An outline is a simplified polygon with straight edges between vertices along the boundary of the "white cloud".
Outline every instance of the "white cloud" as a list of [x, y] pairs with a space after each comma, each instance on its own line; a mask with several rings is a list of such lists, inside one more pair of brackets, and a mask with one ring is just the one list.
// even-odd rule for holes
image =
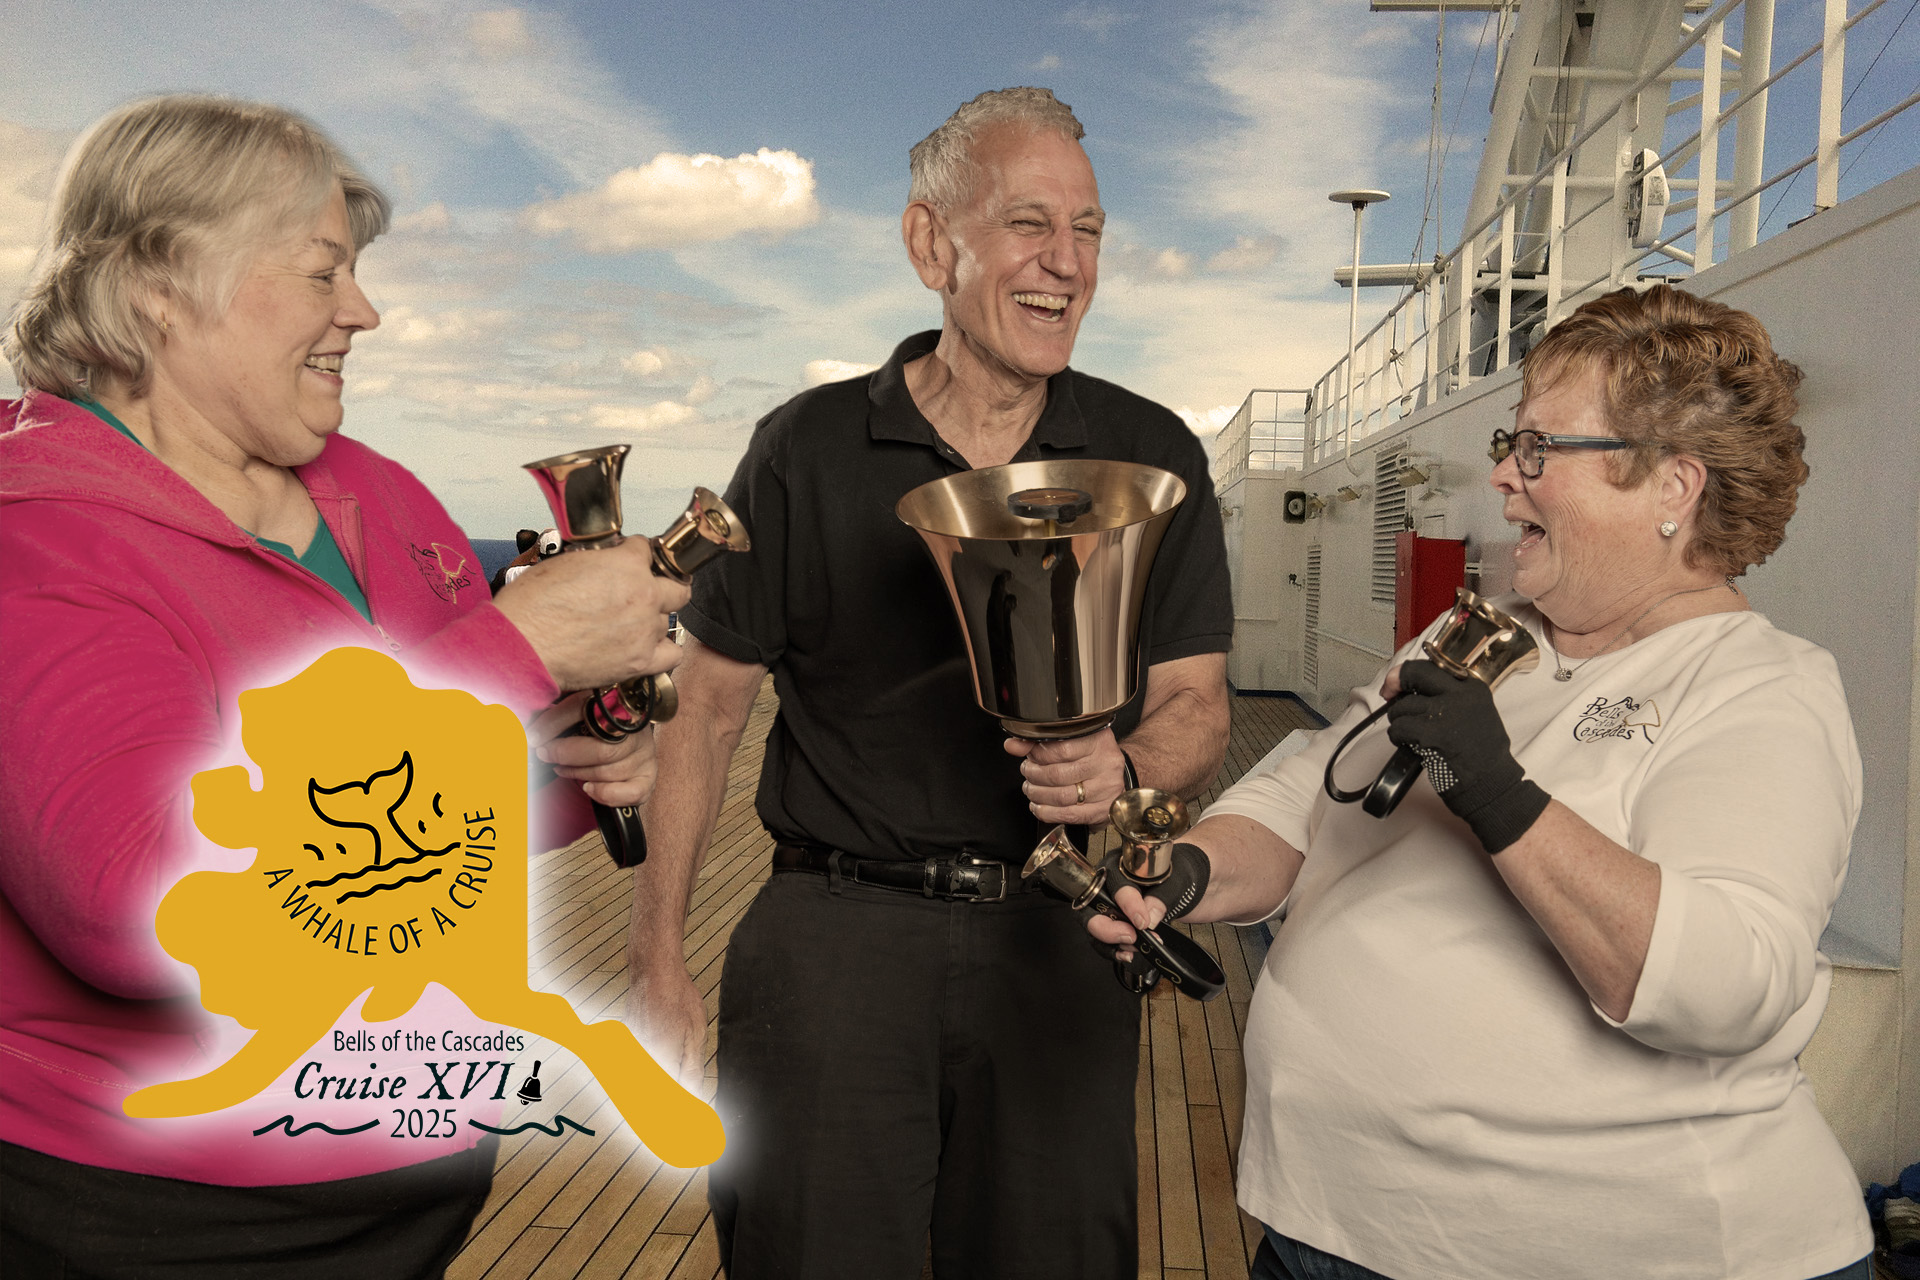
[[443, 201], [435, 201], [422, 208], [395, 218], [390, 231], [397, 233], [407, 233], [432, 234], [448, 232], [452, 227], [451, 214]]
[[523, 12], [510, 8], [476, 13], [469, 18], [466, 33], [468, 44], [480, 55], [491, 60], [524, 57], [536, 51], [537, 45]]
[[673, 401], [660, 401], [647, 405], [594, 404], [587, 409], [587, 420], [594, 429], [612, 432], [651, 432], [666, 427], [680, 426], [698, 417], [698, 411], [690, 405]]
[[1062, 65], [1062, 58], [1056, 53], [1047, 53], [1033, 63], [1029, 69], [1037, 71], [1049, 71], [1059, 69]]
[[1117, 237], [1125, 234], [1125, 224], [1108, 223], [1109, 246], [1102, 250], [1100, 258], [1103, 280], [1119, 276], [1142, 278], [1178, 279], [1190, 275], [1194, 265], [1193, 255], [1177, 247], [1169, 246], [1156, 249]]
[[545, 235], [569, 234], [581, 248], [597, 253], [612, 254], [717, 241], [750, 232], [778, 234], [809, 225], [819, 220], [811, 162], [788, 150], [763, 149], [729, 159], [710, 154], [688, 155], [661, 153], [644, 166], [620, 170], [595, 191], [576, 193], [530, 206], [523, 215], [527, 225]]
[[458, 138], [473, 139], [476, 124], [508, 133], [533, 152], [545, 157], [578, 184], [599, 182], [614, 168], [668, 146], [667, 132], [652, 112], [634, 102], [610, 74], [607, 60], [558, 15], [510, 6], [473, 4], [466, 0], [367, 0], [370, 6], [397, 20], [411, 39], [404, 58], [388, 63], [381, 78], [363, 69], [360, 83], [384, 82], [385, 91], [411, 115]]
[[1168, 247], [1155, 254], [1151, 261], [1151, 269], [1153, 273], [1168, 278], [1178, 278], [1191, 273], [1193, 259], [1191, 255], [1177, 248]]
[[40, 245], [48, 199], [60, 161], [72, 139], [72, 134], [31, 128], [0, 119], [0, 301], [9, 306], [23, 289]]
[[1207, 271], [1232, 274], [1251, 273], [1265, 268], [1275, 261], [1286, 242], [1281, 236], [1276, 235], [1237, 236], [1234, 245], [1213, 255], [1206, 263]]
[[875, 370], [878, 365], [828, 358], [809, 361], [804, 367], [803, 380], [806, 386], [811, 387], [862, 376]]
[[1217, 434], [1235, 414], [1239, 408], [1239, 403], [1219, 405], [1200, 412], [1183, 404], [1173, 411], [1183, 419], [1197, 437], [1209, 438]]
[[[1316, 4], [1260, 8], [1245, 19], [1212, 28], [1195, 41], [1199, 69], [1241, 122], [1196, 147], [1184, 167], [1188, 203], [1194, 212], [1232, 223], [1257, 244], [1264, 237], [1285, 236], [1288, 250], [1282, 272], [1290, 288], [1320, 293], [1333, 266], [1347, 259], [1352, 217], [1325, 199], [1330, 190], [1384, 184], [1383, 159], [1393, 122], [1413, 104], [1417, 88], [1396, 74], [1390, 49], [1409, 38], [1405, 29], [1380, 23], [1362, 11]], [[1221, 269], [1245, 270], [1237, 244]], [[1376, 48], [1367, 58], [1355, 57], [1354, 46], [1363, 39]]]
[[1062, 15], [1061, 21], [1082, 28], [1101, 40], [1107, 39], [1116, 26], [1132, 21], [1135, 15], [1082, 3]]
[[491, 343], [512, 324], [513, 316], [508, 309], [477, 309], [447, 308], [430, 311], [407, 305], [390, 307], [383, 316], [381, 327], [386, 340], [408, 345], [423, 344], [471, 347]]
[[[696, 387], [717, 385], [705, 371], [706, 360], [694, 357], [681, 350], [656, 345], [641, 348], [619, 359], [619, 367], [626, 380], [656, 386], [664, 384], [691, 384]], [[687, 397], [689, 403], [697, 403], [690, 391]]]

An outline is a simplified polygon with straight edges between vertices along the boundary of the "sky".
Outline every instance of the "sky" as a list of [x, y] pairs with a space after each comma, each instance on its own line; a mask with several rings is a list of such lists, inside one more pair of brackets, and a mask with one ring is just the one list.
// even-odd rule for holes
[[[346, 370], [347, 431], [418, 472], [474, 538], [551, 523], [522, 463], [570, 449], [627, 441], [627, 530], [663, 530], [696, 484], [723, 489], [757, 419], [804, 387], [865, 371], [910, 333], [939, 326], [939, 302], [913, 275], [898, 239], [909, 148], [975, 92], [1024, 83], [1050, 86], [1082, 119], [1109, 219], [1095, 300], [1073, 362], [1177, 409], [1205, 437], [1255, 388], [1307, 387], [1344, 353], [1348, 303], [1331, 272], [1351, 258], [1351, 212], [1325, 198], [1336, 188], [1380, 187], [1395, 197], [1367, 214], [1367, 262], [1423, 260], [1453, 246], [1487, 126], [1495, 38], [1486, 14], [1445, 18], [1440, 152], [1430, 151], [1440, 19], [1432, 14], [1370, 14], [1363, 0], [955, 3], [698, 3], [339, 0], [322, 10], [225, 0], [0, 1], [11, 72], [0, 81], [0, 305], [17, 297], [28, 276], [59, 158], [86, 124], [124, 100], [171, 89], [216, 92], [286, 104], [316, 120], [395, 201], [395, 227], [363, 253], [358, 274], [384, 323], [356, 339]], [[1916, 20], [1878, 79], [1911, 77]], [[1361, 296], [1364, 329], [1394, 298], [1370, 289]], [[1888, 3], [1884, 31], [1912, 7]], [[1427, 200], [1439, 154], [1439, 199]]]

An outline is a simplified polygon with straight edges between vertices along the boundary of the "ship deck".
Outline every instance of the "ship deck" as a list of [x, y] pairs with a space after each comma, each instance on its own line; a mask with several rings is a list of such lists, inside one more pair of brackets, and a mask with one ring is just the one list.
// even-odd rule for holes
[[[502, 1139], [492, 1192], [448, 1275], [453, 1280], [545, 1280], [579, 1276], [653, 1280], [713, 1280], [720, 1270], [707, 1206], [705, 1173], [667, 1167], [645, 1149], [572, 1054], [548, 1042], [534, 1042], [524, 1056], [543, 1060], [544, 1097], [524, 1118], [568, 1117], [592, 1133], [563, 1129], [563, 1138], [535, 1130]], [[1187, 930], [1220, 961], [1229, 983], [1225, 996], [1205, 1005], [1179, 998], [1162, 982], [1147, 1002], [1136, 1096], [1142, 1276], [1162, 1280], [1244, 1280], [1259, 1229], [1234, 1204], [1233, 1176], [1239, 1140], [1244, 1078], [1240, 1048], [1252, 987], [1266, 947], [1260, 930], [1203, 924]], [[630, 877], [610, 865], [597, 834], [535, 860], [532, 869], [533, 984], [566, 996], [585, 1020], [617, 1016], [625, 990]], [[733, 928], [767, 875], [772, 845], [752, 811], [763, 743], [777, 706], [770, 680], [763, 687], [729, 774], [727, 795], [689, 913], [685, 954], [708, 1010], [707, 1097], [713, 1086], [714, 1021], [724, 951]], [[1222, 773], [1202, 799], [1210, 801], [1293, 729], [1317, 726], [1310, 712], [1290, 698], [1234, 697], [1232, 739]]]

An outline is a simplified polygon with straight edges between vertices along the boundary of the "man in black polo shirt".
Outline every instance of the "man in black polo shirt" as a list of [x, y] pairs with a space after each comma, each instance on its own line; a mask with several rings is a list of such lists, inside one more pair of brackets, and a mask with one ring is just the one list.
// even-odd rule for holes
[[[648, 818], [652, 858], [637, 871], [629, 1008], [666, 1064], [696, 1076], [703, 1062], [705, 1010], [681, 959], [685, 908], [723, 796], [728, 763], [766, 670], [781, 699], [756, 797], [759, 817], [780, 844], [773, 874], [733, 934], [721, 988], [718, 1101], [730, 1147], [710, 1174], [715, 1223], [731, 1280], [777, 1276], [915, 1280], [930, 1243], [940, 1276], [1132, 1277], [1138, 1263], [1133, 1105], [1141, 1011], [1063, 902], [1020, 886], [1018, 870], [1046, 824], [1100, 824], [1123, 785], [1122, 742], [1146, 785], [1194, 795], [1213, 779], [1229, 733], [1224, 667], [1233, 622], [1222, 534], [1203, 448], [1172, 412], [1066, 366], [1094, 289], [1103, 216], [1078, 121], [1044, 89], [981, 94], [914, 150], [903, 236], [916, 272], [943, 300], [943, 329], [907, 339], [877, 373], [805, 392], [763, 419], [726, 495], [755, 539], [751, 555], [724, 558], [699, 579], [682, 619], [694, 639], [676, 677], [682, 709], [659, 733], [660, 777]], [[975, 702], [967, 658], [939, 575], [893, 506], [909, 489], [963, 469], [1052, 457], [1125, 459], [1176, 471], [1189, 489], [1157, 555], [1141, 620], [1147, 679], [1108, 732], [1042, 746], [1009, 738]]]

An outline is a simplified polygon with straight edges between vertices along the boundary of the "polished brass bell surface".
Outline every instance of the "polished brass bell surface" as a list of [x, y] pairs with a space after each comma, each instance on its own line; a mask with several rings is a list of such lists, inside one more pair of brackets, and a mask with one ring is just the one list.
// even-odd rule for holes
[[1104, 872], [1087, 861], [1069, 840], [1064, 825], [1056, 825], [1041, 840], [1023, 867], [1022, 878], [1038, 877], [1057, 893], [1066, 898], [1076, 909], [1084, 907], [1099, 893], [1105, 878]]
[[671, 527], [656, 539], [656, 558], [662, 561], [667, 572], [684, 582], [700, 567], [728, 551], [749, 551], [751, 543], [743, 523], [720, 497], [706, 487], [696, 487], [687, 508]]
[[1463, 586], [1457, 590], [1456, 606], [1438, 632], [1423, 645], [1429, 659], [1457, 677], [1478, 679], [1495, 689], [1507, 676], [1532, 670], [1541, 662], [1536, 640], [1524, 626]]
[[620, 540], [621, 527], [620, 476], [630, 445], [619, 444], [567, 453], [525, 464], [544, 494], [555, 519], [557, 531], [564, 544], [574, 546]]
[[1186, 484], [1171, 472], [1141, 464], [1099, 459], [1054, 459], [964, 471], [916, 488], [899, 500], [895, 514], [920, 535], [948, 589], [971, 665], [978, 704], [1014, 735], [1037, 739], [1068, 738], [1103, 729], [1134, 695], [1139, 677], [1139, 621], [1149, 572], [1173, 514], [1186, 495]]
[[1120, 865], [1124, 874], [1140, 884], [1156, 884], [1165, 879], [1172, 867], [1171, 843], [1191, 828], [1192, 821], [1185, 801], [1175, 793], [1148, 788], [1135, 788], [1122, 793], [1111, 805], [1109, 818], [1122, 843]]

